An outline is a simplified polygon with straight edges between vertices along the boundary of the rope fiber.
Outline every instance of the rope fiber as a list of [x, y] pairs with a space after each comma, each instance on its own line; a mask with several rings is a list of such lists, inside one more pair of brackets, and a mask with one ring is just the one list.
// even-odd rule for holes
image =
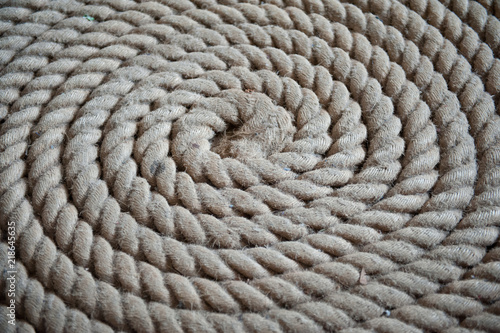
[[[215, 332], [468, 333], [500, 332], [500, 0], [6, 0], [0, 2], [0, 213], [1, 259], [0, 332]], [[11, 222], [15, 223], [15, 297], [9, 296], [9, 234]], [[15, 300], [16, 325], [9, 323], [10, 301]]]

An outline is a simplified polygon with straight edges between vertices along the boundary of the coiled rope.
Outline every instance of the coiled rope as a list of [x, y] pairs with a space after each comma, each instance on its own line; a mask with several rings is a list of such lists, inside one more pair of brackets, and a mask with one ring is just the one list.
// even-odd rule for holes
[[[10, 220], [16, 223], [16, 326], [8, 324], [8, 282], [2, 277], [0, 329], [6, 332], [229, 332], [500, 332], [500, 2], [493, 0], [264, 0], [150, 0], [7, 0], [0, 7], [0, 227], [2, 259], [8, 256], [7, 230]], [[2, 272], [8, 270], [6, 259], [1, 261]]]

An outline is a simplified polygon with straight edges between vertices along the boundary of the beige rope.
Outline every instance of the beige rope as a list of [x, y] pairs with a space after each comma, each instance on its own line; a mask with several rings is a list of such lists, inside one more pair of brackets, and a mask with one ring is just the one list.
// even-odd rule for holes
[[[60, 332], [497, 332], [500, 325], [499, 170], [500, 8], [497, 1], [377, 0], [162, 1], [97, 0], [87, 1], [14, 0], [2, 4], [0, 11], [0, 219], [2, 259], [7, 257], [7, 221], [16, 221], [17, 288], [15, 298], [18, 331]], [[13, 333], [17, 328], [8, 323], [8, 297], [2, 297], [0, 329]], [[2, 279], [0, 288], [6, 296], [7, 281]]]

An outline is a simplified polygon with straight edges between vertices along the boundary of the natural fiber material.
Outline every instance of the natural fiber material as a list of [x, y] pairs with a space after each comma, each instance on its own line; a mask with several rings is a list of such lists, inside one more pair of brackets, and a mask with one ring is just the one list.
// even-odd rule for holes
[[[0, 146], [1, 304], [0, 331], [5, 332], [180, 332], [500, 332], [500, 59], [500, 2], [496, 0], [345, 0], [247, 0], [151, 0], [9, 0], [0, 5]], [[16, 327], [8, 323], [8, 226], [13, 220], [16, 234]]]

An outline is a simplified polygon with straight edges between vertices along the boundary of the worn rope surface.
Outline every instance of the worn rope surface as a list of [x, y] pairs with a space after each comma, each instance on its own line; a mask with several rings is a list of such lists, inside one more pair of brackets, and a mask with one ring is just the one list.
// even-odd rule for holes
[[0, 219], [2, 271], [7, 271], [7, 223], [16, 221], [17, 327], [8, 324], [5, 273], [2, 277], [0, 331], [5, 332], [167, 332], [500, 332], [500, 2], [496, 0], [263, 0], [163, 0], [12, 0], [2, 2], [0, 12]]

